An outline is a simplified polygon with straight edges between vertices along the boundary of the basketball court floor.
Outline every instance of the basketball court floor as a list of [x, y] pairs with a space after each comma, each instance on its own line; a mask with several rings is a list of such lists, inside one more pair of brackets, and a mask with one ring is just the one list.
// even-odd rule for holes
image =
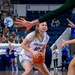
[[[15, 71], [0, 71], [0, 75], [23, 75], [21, 74], [25, 71], [17, 71], [19, 72]], [[67, 72], [57, 72], [51, 71], [51, 74], [54, 75], [67, 75]], [[36, 71], [35, 72], [34, 71], [32, 75], [43, 75], [41, 74]]]

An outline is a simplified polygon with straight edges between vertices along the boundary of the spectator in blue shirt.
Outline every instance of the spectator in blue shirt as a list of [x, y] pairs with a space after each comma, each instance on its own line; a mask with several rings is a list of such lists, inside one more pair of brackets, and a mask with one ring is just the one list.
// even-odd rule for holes
[[52, 21], [51, 26], [54, 27], [59, 27], [60, 25], [60, 21], [56, 18], [55, 17]]
[[[6, 50], [7, 62], [9, 57], [10, 61], [11, 59], [12, 65], [12, 70], [18, 70], [17, 67], [17, 60], [15, 54], [16, 50], [14, 50], [14, 46], [10, 44], [9, 43], [9, 48]], [[8, 61], [7, 63], [9, 64]]]
[[[66, 60], [68, 56], [68, 47], [66, 46], [63, 48], [62, 49], [61, 53], [62, 51], [62, 62], [66, 62]], [[63, 69], [65, 66], [66, 65], [62, 64], [62, 71]]]
[[[9, 70], [11, 63], [10, 59], [10, 55], [9, 51], [10, 53], [10, 48], [7, 48], [6, 51], [6, 63], [7, 61], [6, 66], [7, 70]], [[9, 44], [9, 46], [10, 46], [10, 45]]]

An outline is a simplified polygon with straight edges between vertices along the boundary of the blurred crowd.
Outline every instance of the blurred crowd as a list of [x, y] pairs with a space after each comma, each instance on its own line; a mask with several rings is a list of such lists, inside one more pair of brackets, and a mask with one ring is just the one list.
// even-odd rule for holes
[[[10, 28], [5, 25], [4, 24], [4, 19], [7, 17], [11, 17], [13, 20], [14, 22], [17, 17], [18, 19], [18, 14], [14, 14], [14, 11], [12, 10], [10, 10], [10, 0], [1, 0], [0, 5], [1, 3], [0, 8], [0, 43], [9, 43], [7, 42], [16, 43], [21, 43], [23, 41], [24, 37], [25, 36], [16, 35], [16, 32], [18, 32], [18, 28], [15, 27], [15, 31], [13, 30], [14, 31], [10, 31]], [[23, 30], [24, 33], [24, 28], [20, 29]], [[15, 25], [11, 26], [14, 27], [14, 26]]]

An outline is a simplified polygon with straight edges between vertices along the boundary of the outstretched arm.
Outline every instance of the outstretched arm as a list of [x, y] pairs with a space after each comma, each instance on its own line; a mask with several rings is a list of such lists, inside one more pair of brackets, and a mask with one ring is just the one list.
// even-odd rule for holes
[[22, 19], [21, 20], [17, 19], [18, 20], [14, 23], [20, 26], [25, 26], [26, 28], [26, 32], [33, 26], [42, 22], [50, 20], [62, 14], [71, 10], [75, 7], [75, 0], [67, 0], [62, 6], [57, 9], [53, 11], [51, 11], [48, 13], [44, 15], [37, 19], [30, 22]]
[[62, 48], [66, 46], [67, 44], [71, 44], [75, 43], [75, 39], [71, 39], [73, 40], [67, 40], [69, 41], [62, 40], [61, 47]]
[[38, 17], [39, 22], [42, 22], [47, 21], [59, 16], [60, 15], [71, 10], [75, 7], [75, 0], [67, 0], [62, 6], [57, 9], [53, 11], [51, 11], [43, 16], [39, 18]]

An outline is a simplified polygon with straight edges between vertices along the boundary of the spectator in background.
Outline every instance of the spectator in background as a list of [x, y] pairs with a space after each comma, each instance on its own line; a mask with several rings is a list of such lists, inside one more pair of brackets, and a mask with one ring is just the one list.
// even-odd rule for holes
[[14, 46], [11, 46], [10, 49], [10, 56], [12, 64], [12, 71], [16, 70], [17, 72], [18, 70], [17, 60], [15, 54], [16, 50], [14, 50]]
[[60, 25], [60, 21], [56, 18], [55, 17], [52, 21], [51, 26], [54, 27], [59, 27]]
[[2, 36], [2, 43], [8, 43], [8, 38], [6, 38], [3, 34]]
[[12, 31], [11, 36], [14, 38], [12, 39], [16, 39], [16, 35], [14, 31]]
[[10, 35], [8, 41], [8, 43], [15, 43], [15, 40], [12, 35]]
[[62, 64], [62, 69], [61, 69], [62, 71], [64, 67], [66, 70], [66, 65], [63, 64], [65, 62], [66, 62], [66, 60], [68, 56], [68, 49], [66, 45], [64, 48], [63, 47], [61, 53], [62, 51], [62, 61], [63, 63]]
[[48, 69], [50, 69], [51, 64], [52, 60], [52, 50], [49, 45], [47, 45], [46, 50], [45, 63]]
[[18, 68], [16, 56], [15, 54], [16, 50], [14, 50], [14, 46], [9, 43], [9, 49], [8, 47], [6, 51], [7, 61], [7, 68], [9, 68], [9, 63], [11, 63], [7, 60], [11, 60], [12, 66], [12, 71], [13, 71], [17, 70], [18, 72]]
[[18, 40], [18, 43], [22, 44], [21, 43], [23, 42], [24, 38], [23, 36]]
[[1, 18], [4, 20], [5, 19], [7, 15], [6, 11], [2, 10], [1, 12], [2, 14]]
[[54, 47], [52, 51], [53, 58], [54, 64], [54, 69], [58, 70], [57, 69], [58, 65], [58, 61], [59, 51], [57, 45], [54, 45]]
[[11, 44], [9, 44], [9, 46], [6, 50], [6, 69], [9, 70], [10, 68], [11, 63], [10, 56], [10, 50]]
[[5, 24], [5, 28], [3, 30], [3, 35], [7, 38], [9, 35], [9, 29]]
[[18, 42], [20, 45], [23, 41], [21, 37], [18, 41]]
[[9, 11], [10, 7], [10, 2], [9, 1], [11, 0], [3, 0], [3, 10], [5, 11]]

